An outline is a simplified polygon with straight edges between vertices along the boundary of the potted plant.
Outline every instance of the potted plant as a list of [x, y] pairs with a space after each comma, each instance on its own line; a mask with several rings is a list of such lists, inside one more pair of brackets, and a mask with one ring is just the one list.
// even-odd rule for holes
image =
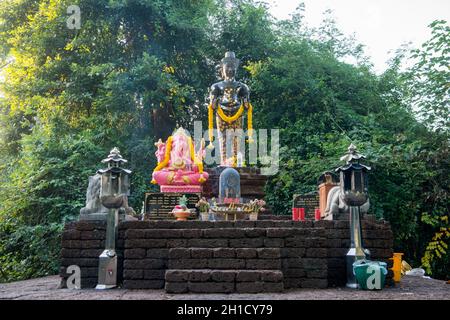
[[210, 205], [206, 199], [206, 198], [203, 197], [197, 202], [196, 207], [199, 209], [202, 221], [208, 221], [209, 219], [209, 211]]
[[172, 213], [177, 219], [177, 221], [186, 221], [188, 217], [189, 217], [191, 213], [187, 206], [186, 207], [187, 199], [185, 195], [183, 195], [183, 196], [179, 198], [179, 204], [175, 206], [173, 210], [172, 209]]
[[250, 209], [249, 220], [255, 221], [258, 219], [258, 215], [260, 211], [264, 211], [266, 209], [262, 208], [266, 205], [266, 202], [264, 200], [260, 199], [256, 199], [252, 201], [250, 201], [249, 205]]

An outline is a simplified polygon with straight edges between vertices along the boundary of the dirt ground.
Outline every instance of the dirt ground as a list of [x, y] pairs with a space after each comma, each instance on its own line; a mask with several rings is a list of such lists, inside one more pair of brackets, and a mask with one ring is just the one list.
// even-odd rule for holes
[[367, 291], [344, 288], [312, 289], [303, 289], [287, 290], [283, 293], [261, 294], [168, 294], [163, 290], [136, 290], [116, 289], [100, 291], [93, 289], [74, 290], [64, 289], [58, 289], [60, 281], [59, 275], [4, 284], [0, 284], [0, 300], [100, 300], [251, 300], [351, 300], [400, 300], [419, 299], [450, 300], [450, 285], [443, 281], [410, 276], [404, 276], [401, 282], [394, 287], [384, 289], [380, 291]]

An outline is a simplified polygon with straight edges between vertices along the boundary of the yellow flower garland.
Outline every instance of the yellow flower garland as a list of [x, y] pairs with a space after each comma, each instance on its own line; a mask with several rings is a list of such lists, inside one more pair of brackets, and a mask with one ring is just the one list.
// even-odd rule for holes
[[213, 149], [214, 147], [212, 143], [213, 141], [213, 124], [214, 126], [213, 119], [213, 110], [212, 105], [211, 103], [208, 107], [208, 127], [209, 139], [209, 143], [208, 147], [209, 149]]
[[244, 105], [242, 104], [238, 110], [234, 115], [230, 116], [225, 115], [225, 114], [220, 106], [219, 105], [218, 110], [217, 112], [221, 119], [230, 124], [237, 120], [239, 118], [240, 118], [244, 110]]
[[[191, 158], [197, 166], [199, 170], [200, 176], [200, 177], [197, 182], [203, 183], [207, 180], [203, 177], [203, 163], [201, 159], [198, 159], [198, 157], [196, 157], [195, 152], [194, 145], [192, 141], [192, 138], [189, 138], [190, 148]], [[205, 142], [202, 141], [201, 145], [201, 149], [203, 147], [203, 143]]]
[[251, 103], [249, 101], [248, 103], [247, 120], [248, 134], [249, 138], [248, 141], [249, 143], [253, 143], [254, 142], [253, 137], [253, 124], [252, 119], [253, 107]]
[[189, 137], [190, 155], [191, 159], [198, 168], [199, 169], [199, 173], [202, 174], [203, 172], [203, 165], [202, 161], [201, 161], [197, 158], [195, 154], [195, 150], [193, 142], [191, 137]]
[[[232, 123], [242, 116], [244, 109], [244, 105], [242, 104], [239, 109], [234, 115], [230, 116], [225, 115], [222, 109], [219, 106], [217, 112], [220, 118], [229, 124]], [[248, 133], [249, 138], [247, 142], [252, 143], [254, 142], [253, 137], [253, 123], [252, 118], [253, 108], [252, 104], [248, 101], [247, 121]], [[209, 143], [208, 148], [213, 149], [214, 147], [212, 143], [213, 139], [213, 128], [214, 124], [213, 121], [213, 116], [214, 112], [211, 103], [208, 107], [208, 117]]]
[[[158, 164], [155, 168], [153, 172], [155, 172], [159, 171], [168, 165], [170, 157], [170, 155], [172, 144], [172, 136], [169, 136], [167, 140], [165, 154], [163, 161], [159, 162]], [[156, 184], [157, 183], [154, 178], [151, 182], [152, 184]]]

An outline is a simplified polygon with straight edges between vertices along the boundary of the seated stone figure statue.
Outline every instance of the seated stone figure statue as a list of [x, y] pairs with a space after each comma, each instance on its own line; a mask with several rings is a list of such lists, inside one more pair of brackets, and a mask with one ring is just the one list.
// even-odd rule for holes
[[[103, 205], [100, 197], [101, 181], [101, 175], [97, 173], [93, 176], [89, 176], [89, 182], [88, 187], [86, 193], [86, 203], [85, 207], [81, 208], [79, 220], [106, 220], [109, 212], [108, 208]], [[135, 218], [136, 214], [133, 208], [128, 205], [128, 198], [124, 195], [122, 199], [122, 204], [119, 210], [119, 216], [120, 220], [138, 220]]]
[[197, 154], [195, 151], [193, 142], [188, 132], [182, 128], [178, 128], [173, 135], [168, 138], [166, 143], [162, 143], [161, 139], [156, 143], [157, 149], [155, 153], [158, 161], [158, 165], [154, 170], [152, 176], [152, 183], [160, 185], [161, 192], [201, 192], [201, 186], [208, 178], [208, 173], [203, 171], [203, 160], [205, 152], [203, 139]]

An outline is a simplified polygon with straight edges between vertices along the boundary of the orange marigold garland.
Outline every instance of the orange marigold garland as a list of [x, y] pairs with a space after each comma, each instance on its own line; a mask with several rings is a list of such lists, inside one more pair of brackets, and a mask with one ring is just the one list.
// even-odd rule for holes
[[191, 137], [189, 137], [189, 138], [190, 156], [192, 161], [193, 161], [195, 165], [197, 165], [200, 174], [203, 173], [203, 164], [201, 160], [195, 155], [195, 150], [193, 142]]
[[247, 121], [248, 130], [248, 134], [249, 138], [248, 141], [249, 143], [253, 143], [254, 142], [253, 137], [253, 125], [252, 116], [253, 108], [251, 103], [249, 101], [248, 104]]
[[233, 115], [232, 116], [228, 116], [223, 112], [222, 108], [218, 107], [218, 111], [217, 112], [221, 119], [230, 124], [234, 122], [241, 117], [242, 114], [244, 110], [244, 107], [245, 106], [241, 105], [237, 112]]
[[215, 148], [214, 147], [213, 143], [212, 145], [213, 139], [213, 124], [214, 126], [213, 119], [214, 113], [213, 108], [211, 103], [208, 107], [208, 125], [209, 143], [208, 148], [211, 149]]
[[[217, 108], [217, 112], [220, 118], [224, 121], [228, 123], [232, 123], [242, 116], [244, 109], [244, 105], [241, 105], [237, 112], [231, 116], [227, 116], [220, 107]], [[248, 102], [247, 120], [248, 132], [249, 139], [248, 140], [249, 144], [254, 142], [253, 137], [253, 121], [252, 117], [253, 109], [252, 103]], [[208, 107], [208, 121], [209, 139], [210, 141], [208, 147], [209, 149], [213, 149], [214, 147], [212, 143], [213, 139], [213, 124], [214, 126], [213, 119], [214, 111], [211, 103]]]

